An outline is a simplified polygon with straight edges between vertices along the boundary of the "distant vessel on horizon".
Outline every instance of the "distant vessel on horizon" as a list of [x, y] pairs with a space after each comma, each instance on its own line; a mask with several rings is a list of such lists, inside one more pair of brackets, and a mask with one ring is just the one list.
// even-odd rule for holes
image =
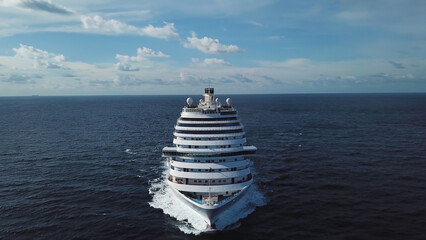
[[205, 88], [204, 100], [200, 99], [199, 104], [194, 107], [192, 98], [187, 98], [187, 106], [183, 107], [181, 115], [177, 120], [174, 133], [173, 147], [163, 147], [162, 156], [167, 158], [169, 169], [167, 182], [177, 197], [201, 216], [208, 225], [208, 229], [215, 229], [215, 222], [219, 219], [222, 212], [236, 203], [252, 184], [253, 178], [250, 169], [250, 160], [245, 156], [256, 153], [256, 147], [246, 145], [246, 138], [243, 126], [240, 121], [236, 109], [232, 106], [230, 97], [226, 100], [227, 106], [222, 106], [218, 98], [214, 99], [214, 88]]

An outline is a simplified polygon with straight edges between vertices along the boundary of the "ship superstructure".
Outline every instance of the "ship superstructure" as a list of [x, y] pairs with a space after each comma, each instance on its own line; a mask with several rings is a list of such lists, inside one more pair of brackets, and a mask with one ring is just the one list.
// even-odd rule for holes
[[214, 228], [214, 224], [220, 217], [220, 213], [234, 204], [254, 181], [250, 169], [250, 162], [247, 155], [256, 153], [256, 146], [247, 146], [245, 133], [236, 110], [232, 105], [230, 98], [226, 99], [227, 104], [223, 106], [218, 98], [214, 99], [214, 88], [205, 88], [204, 99], [200, 99], [198, 104], [194, 106], [191, 98], [187, 98], [187, 106], [183, 107], [181, 114], [176, 123], [174, 132], [173, 147], [163, 147], [163, 157], [167, 158], [169, 169], [167, 181], [177, 196], [195, 211], [202, 216], [209, 226]]

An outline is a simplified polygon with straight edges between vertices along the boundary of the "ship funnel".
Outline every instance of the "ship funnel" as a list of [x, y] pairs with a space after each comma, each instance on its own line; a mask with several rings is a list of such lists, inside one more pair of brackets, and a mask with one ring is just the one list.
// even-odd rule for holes
[[214, 88], [205, 88], [204, 101], [205, 103], [209, 105], [209, 104], [213, 104], [214, 102]]

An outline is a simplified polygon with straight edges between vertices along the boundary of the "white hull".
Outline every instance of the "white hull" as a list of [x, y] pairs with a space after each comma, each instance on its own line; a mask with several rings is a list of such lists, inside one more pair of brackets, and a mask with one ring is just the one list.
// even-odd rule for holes
[[209, 227], [215, 225], [216, 221], [220, 219], [221, 214], [227, 209], [231, 207], [239, 201], [239, 200], [245, 193], [250, 186], [248, 186], [243, 189], [236, 195], [231, 199], [220, 205], [212, 206], [201, 205], [189, 199], [173, 187], [169, 185], [179, 200], [189, 207], [195, 212], [202, 217]]

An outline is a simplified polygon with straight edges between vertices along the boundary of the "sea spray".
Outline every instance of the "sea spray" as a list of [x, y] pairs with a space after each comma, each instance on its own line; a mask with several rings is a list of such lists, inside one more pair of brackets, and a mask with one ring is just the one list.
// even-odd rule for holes
[[178, 220], [176, 226], [183, 232], [189, 234], [193, 234], [198, 235], [207, 228], [207, 224], [200, 216], [187, 206], [178, 199], [173, 192], [166, 182], [167, 181], [166, 176], [169, 170], [165, 170], [163, 173], [161, 178], [154, 179], [151, 183], [149, 190], [149, 192], [153, 197], [152, 201], [148, 204], [152, 207], [162, 209], [164, 213]]
[[233, 205], [225, 211], [221, 213], [219, 218], [216, 222], [216, 228], [219, 230], [226, 230], [230, 226], [236, 223], [241, 219], [245, 218], [254, 211], [256, 207], [266, 205], [267, 202], [265, 197], [262, 192], [260, 192], [256, 185], [257, 184], [252, 184], [247, 190], [241, 198]]

